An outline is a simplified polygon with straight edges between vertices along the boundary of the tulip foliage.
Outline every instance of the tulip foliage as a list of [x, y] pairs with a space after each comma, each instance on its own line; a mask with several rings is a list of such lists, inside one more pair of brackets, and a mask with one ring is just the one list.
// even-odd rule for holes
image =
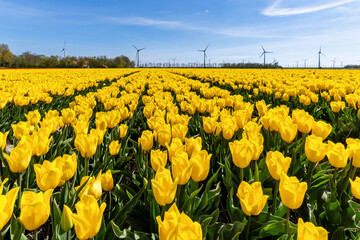
[[27, 69], [23, 70], [1, 70], [0, 105], [0, 239], [115, 239], [344, 239], [360, 239], [360, 123], [360, 73], [352, 70], [296, 70], [154, 69], [77, 69], [51, 69], [45, 70]]

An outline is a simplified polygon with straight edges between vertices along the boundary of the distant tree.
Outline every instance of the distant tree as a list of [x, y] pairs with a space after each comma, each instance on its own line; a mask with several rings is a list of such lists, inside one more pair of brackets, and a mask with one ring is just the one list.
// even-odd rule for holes
[[0, 44], [0, 65], [4, 67], [8, 67], [12, 62], [14, 57], [7, 44]]

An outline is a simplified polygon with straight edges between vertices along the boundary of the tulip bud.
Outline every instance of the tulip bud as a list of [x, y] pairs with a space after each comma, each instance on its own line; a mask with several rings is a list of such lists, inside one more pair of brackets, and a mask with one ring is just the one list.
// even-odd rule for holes
[[66, 232], [72, 229], [73, 225], [72, 214], [73, 214], [70, 208], [66, 205], [64, 205], [63, 211], [60, 224], [63, 231]]
[[112, 141], [109, 145], [109, 151], [111, 155], [117, 155], [119, 152], [121, 145], [120, 143], [119, 145], [119, 141]]
[[174, 138], [173, 140], [172, 138], [171, 145], [168, 145], [167, 147], [169, 155], [169, 161], [171, 162], [173, 157], [176, 153], [178, 151], [185, 151], [185, 147], [187, 147], [183, 145], [181, 140], [178, 138]]
[[97, 142], [98, 140], [96, 135], [90, 134], [80, 134], [82, 135], [77, 135], [75, 138], [74, 144], [77, 150], [80, 151], [81, 154], [83, 158], [87, 157], [88, 158], [94, 155], [96, 151], [97, 147]]
[[151, 131], [147, 130], [146, 130], [144, 131], [143, 131], [141, 136], [138, 141], [139, 142], [139, 146], [141, 146], [141, 149], [146, 152], [147, 151], [149, 151], [153, 146], [153, 133]]
[[197, 137], [197, 138], [192, 137], [190, 138], [185, 138], [186, 151], [187, 151], [189, 158], [192, 156], [193, 152], [196, 152], [201, 151], [202, 147], [202, 139], [201, 137]]
[[25, 114], [25, 116], [30, 124], [31, 125], [33, 126], [39, 123], [40, 123], [41, 117], [41, 116], [38, 110], [35, 110], [33, 111], [28, 112], [28, 114]]
[[19, 140], [23, 137], [21, 136], [26, 136], [30, 134], [30, 123], [21, 121], [16, 124], [12, 124], [11, 126], [13, 130], [13, 135]]
[[155, 150], [151, 150], [150, 155], [150, 157], [151, 165], [155, 172], [160, 168], [158, 167], [165, 167], [167, 163], [167, 151], [162, 151], [159, 149]]
[[236, 140], [234, 142], [230, 142], [229, 144], [230, 152], [231, 150], [232, 159], [235, 165], [240, 168], [246, 168], [249, 164], [252, 158], [254, 152], [253, 145], [249, 140], [245, 139], [241, 139], [240, 141]]
[[348, 149], [350, 156], [349, 154], [349, 159], [352, 159], [352, 165], [357, 168], [360, 168], [360, 139], [356, 139], [348, 138], [347, 140], [346, 138], [347, 148]]
[[253, 216], [259, 215], [261, 211], [262, 211], [266, 203], [269, 196], [267, 195], [263, 195], [263, 191], [260, 182], [255, 182], [251, 184], [251, 185], [244, 181], [242, 181], [238, 189], [237, 194], [236, 194], [240, 201], [241, 207], [243, 211], [246, 215], [250, 216], [255, 215]]
[[326, 154], [328, 158], [330, 163], [333, 167], [340, 168], [344, 168], [347, 164], [348, 158], [351, 152], [350, 153], [350, 149], [345, 149], [344, 145], [342, 143], [338, 143], [334, 144], [333, 142], [329, 141], [328, 142], [328, 150]]
[[314, 124], [312, 130], [312, 134], [314, 134], [316, 136], [321, 137], [325, 140], [328, 137], [332, 130], [332, 126], [329, 124], [322, 121], [317, 121], [319, 122], [314, 122]]
[[174, 124], [172, 127], [172, 138], [178, 138], [183, 142], [184, 142], [186, 134], [187, 134], [188, 130], [188, 126], [186, 125], [178, 124]]
[[13, 211], [18, 192], [20, 188], [18, 187], [13, 188], [4, 195], [2, 195], [3, 187], [3, 185], [7, 182], [7, 178], [0, 185], [0, 201], [1, 199], [0, 210], [1, 215], [0, 222], [0, 231], [2, 230], [4, 226], [8, 223], [10, 219], [13, 215]]
[[282, 201], [285, 206], [291, 209], [297, 209], [302, 205], [305, 194], [307, 190], [307, 184], [306, 182], [302, 182], [300, 183], [298, 179], [294, 176], [292, 177], [288, 177], [285, 173], [281, 173], [280, 178], [280, 183], [279, 188], [280, 196]]
[[162, 125], [164, 126], [160, 126], [157, 131], [157, 139], [158, 143], [162, 146], [168, 146], [166, 145], [170, 144], [172, 136], [171, 133], [171, 129], [170, 125]]
[[6, 153], [3, 154], [8, 164], [11, 171], [11, 172], [15, 173], [19, 173], [27, 169], [28, 166], [30, 162], [32, 155], [32, 149], [29, 142], [25, 142], [21, 143], [23, 141], [20, 141], [18, 145], [14, 148], [12, 150], [8, 156]]
[[43, 191], [45, 191], [49, 189], [54, 189], [59, 185], [62, 178], [62, 169], [61, 162], [59, 161], [48, 162], [50, 161], [45, 160], [41, 166], [41, 164], [34, 164], [34, 168], [36, 175], [36, 181], [39, 188]]
[[262, 101], [257, 101], [256, 104], [256, 108], [260, 116], [264, 116], [267, 111], [267, 106], [264, 100], [260, 100]]
[[106, 173], [102, 174], [101, 179], [101, 185], [103, 190], [106, 191], [110, 191], [112, 190], [114, 185], [111, 170], [107, 170]]
[[76, 115], [75, 111], [69, 108], [66, 108], [61, 110], [62, 120], [64, 123], [65, 124], [70, 124], [75, 120], [76, 116]]
[[155, 199], [159, 205], [164, 206], [170, 203], [174, 200], [176, 192], [177, 187], [178, 179], [175, 179], [175, 181], [173, 181], [171, 175], [170, 170], [164, 168], [164, 167], [160, 166], [157, 171], [154, 179], [151, 180], [152, 186], [153, 191]]
[[327, 149], [327, 146], [324, 142], [323, 144], [323, 140], [321, 137], [317, 137], [314, 135], [310, 135], [306, 137], [305, 144], [305, 153], [310, 162], [317, 162], [321, 161], [325, 157]]
[[356, 177], [354, 181], [350, 179], [348, 180], [350, 181], [352, 194], [357, 198], [360, 199], [360, 178], [358, 177]]
[[121, 139], [122, 138], [123, 138], [127, 135], [128, 127], [126, 124], [121, 124], [118, 129], [118, 131]]
[[209, 153], [205, 150], [201, 150], [203, 151], [194, 152], [191, 157], [190, 161], [194, 164], [193, 165], [191, 173], [191, 177], [195, 182], [199, 182], [205, 180], [207, 177], [209, 173], [210, 165], [210, 161], [212, 154], [207, 154]]
[[9, 131], [5, 133], [5, 134], [1, 132], [0, 133], [0, 146], [2, 151], [4, 151], [5, 147], [6, 147], [6, 143], [7, 137], [9, 133]]
[[305, 222], [305, 224], [301, 218], [298, 219], [297, 239], [300, 240], [307, 240], [311, 239], [322, 240], [328, 240], [328, 232], [322, 227], [316, 227], [313, 223], [309, 222]]
[[212, 117], [202, 117], [203, 123], [203, 127], [205, 132], [209, 134], [213, 133], [215, 130], [217, 119]]
[[67, 181], [71, 179], [74, 175], [76, 173], [77, 167], [77, 161], [76, 154], [74, 153], [71, 155], [65, 154], [61, 157], [57, 157], [53, 162], [57, 161], [61, 162], [62, 176], [61, 180], [63, 181]]
[[174, 179], [178, 178], [179, 180], [178, 185], [182, 185], [186, 184], [189, 180], [191, 175], [192, 166], [192, 162], [189, 161], [187, 153], [184, 151], [178, 150], [175, 154], [172, 159], [172, 175]]
[[270, 151], [267, 153], [266, 160], [266, 164], [269, 171], [272, 177], [276, 180], [280, 180], [280, 176], [282, 172], [283, 173], [287, 174], [287, 172], [290, 166], [291, 162], [291, 158], [289, 157], [284, 157], [284, 156], [281, 152], [277, 151]]
[[290, 117], [286, 117], [288, 118], [285, 118], [285, 121], [281, 121], [280, 124], [280, 128], [279, 128], [282, 139], [286, 142], [289, 143], [293, 141], [297, 134], [297, 126], [292, 120]]

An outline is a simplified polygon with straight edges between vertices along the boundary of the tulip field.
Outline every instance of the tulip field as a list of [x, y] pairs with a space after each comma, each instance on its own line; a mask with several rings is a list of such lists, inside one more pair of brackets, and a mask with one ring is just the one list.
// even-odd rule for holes
[[111, 239], [174, 240], [227, 239], [305, 239], [360, 240], [360, 70], [274, 69], [132, 69], [0, 69], [0, 239], [53, 239], [57, 240], [84, 239], [106, 240]]

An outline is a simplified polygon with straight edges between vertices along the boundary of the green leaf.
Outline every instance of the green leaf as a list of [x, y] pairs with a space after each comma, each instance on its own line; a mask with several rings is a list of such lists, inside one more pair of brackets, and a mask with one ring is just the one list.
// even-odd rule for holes
[[24, 234], [25, 230], [25, 228], [22, 224], [19, 219], [17, 219], [13, 216], [12, 216], [10, 224], [10, 235], [11, 239], [16, 240], [25, 240], [27, 239]]

